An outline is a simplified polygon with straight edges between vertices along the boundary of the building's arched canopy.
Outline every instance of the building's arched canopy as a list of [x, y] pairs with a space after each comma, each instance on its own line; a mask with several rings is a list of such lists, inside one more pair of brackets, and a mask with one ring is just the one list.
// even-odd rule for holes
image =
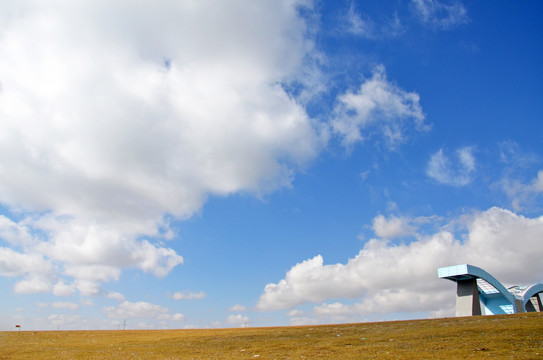
[[512, 304], [514, 304], [515, 299], [513, 295], [509, 292], [507, 288], [500, 283], [497, 279], [481, 268], [467, 264], [452, 266], [438, 269], [438, 277], [448, 279], [457, 282], [462, 280], [473, 279], [477, 279], [477, 283], [480, 293], [484, 296], [492, 296], [500, 293], [503, 296]]
[[[509, 292], [513, 294], [522, 304], [522, 311], [543, 311], [541, 303], [541, 298], [537, 297], [539, 294], [543, 293], [543, 283], [537, 283], [527, 286], [514, 286], [509, 288]], [[531, 301], [532, 297], [536, 297], [536, 306], [530, 306], [529, 302]]]
[[438, 277], [451, 280], [457, 282], [457, 316], [487, 314], [496, 314], [511, 313], [531, 311], [543, 311], [543, 307], [541, 296], [543, 293], [543, 283], [538, 283], [526, 286], [513, 286], [508, 289], [495, 278], [483, 269], [469, 264], [438, 268]]

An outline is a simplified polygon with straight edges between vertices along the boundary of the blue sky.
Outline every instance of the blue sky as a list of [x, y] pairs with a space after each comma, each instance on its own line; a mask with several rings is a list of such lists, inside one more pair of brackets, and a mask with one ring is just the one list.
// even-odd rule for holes
[[437, 279], [437, 267], [468, 263], [484, 268], [507, 285], [542, 282], [543, 228], [543, 67], [543, 5], [537, 1], [495, 3], [443, 0], [381, 1], [211, 1], [187, 2], [74, 1], [69, 3], [4, 0], [0, 6], [0, 285], [0, 329], [64, 329], [189, 328], [318, 324], [448, 316], [454, 315], [454, 284]]

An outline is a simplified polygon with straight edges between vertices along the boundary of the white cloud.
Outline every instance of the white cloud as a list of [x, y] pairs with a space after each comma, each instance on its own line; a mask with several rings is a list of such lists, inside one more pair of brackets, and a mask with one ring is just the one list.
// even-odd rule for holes
[[414, 226], [410, 225], [410, 219], [403, 217], [398, 217], [392, 216], [387, 220], [383, 215], [379, 215], [374, 218], [373, 223], [373, 230], [377, 236], [384, 238], [391, 239], [397, 237], [405, 236], [411, 234], [416, 230]]
[[[391, 245], [385, 240], [373, 239], [367, 242], [357, 255], [345, 264], [324, 265], [322, 256], [318, 256], [293, 266], [282, 280], [275, 284], [267, 284], [255, 308], [262, 311], [290, 309], [307, 302], [319, 303], [328, 299], [349, 298], [361, 298], [358, 304], [346, 305], [339, 302], [317, 306], [313, 312], [319, 316], [340, 317], [361, 316], [394, 312], [430, 312], [445, 313], [454, 307], [454, 291], [452, 283], [437, 278], [437, 268], [445, 266], [467, 263], [482, 267], [507, 285], [524, 284], [541, 281], [543, 274], [540, 264], [543, 248], [539, 245], [543, 232], [543, 217], [529, 218], [501, 208], [492, 208], [484, 212], [472, 215], [469, 220], [461, 219], [466, 223], [467, 233], [462, 239], [458, 239], [450, 232], [444, 229], [430, 235], [418, 234], [416, 240], [409, 243]], [[454, 223], [461, 222], [453, 218]]]
[[293, 326], [316, 325], [321, 324], [321, 323], [318, 319], [306, 317], [294, 317], [290, 319], [290, 325]]
[[65, 302], [57, 301], [59, 302], [47, 303], [41, 302], [37, 302], [35, 303], [36, 307], [41, 308], [45, 308], [49, 307], [57, 309], [64, 309], [77, 310], [79, 307], [79, 305], [75, 303], [71, 302]]
[[347, 26], [347, 31], [355, 35], [370, 38], [374, 37], [374, 25], [372, 21], [361, 14], [357, 10], [354, 2], [351, 2], [349, 9], [346, 16]]
[[338, 103], [335, 109], [335, 116], [332, 120], [332, 127], [335, 133], [341, 137], [345, 146], [351, 146], [375, 134], [382, 136], [387, 146], [391, 148], [395, 148], [406, 140], [407, 121], [412, 120], [417, 131], [423, 131], [428, 130], [428, 126], [424, 124], [425, 117], [419, 102], [419, 95], [414, 92], [407, 92], [387, 80], [384, 67], [379, 65], [374, 71], [372, 77], [363, 82], [357, 92], [348, 92], [338, 97]]
[[499, 146], [500, 159], [506, 166], [506, 171], [515, 171], [519, 169], [528, 168], [538, 163], [538, 155], [534, 153], [525, 151], [520, 147], [518, 143], [509, 140], [498, 143], [498, 148]]
[[159, 314], [157, 317], [158, 320], [164, 321], [170, 319], [170, 314], [164, 313], [163, 314]]
[[302, 311], [298, 309], [293, 309], [287, 313], [287, 316], [292, 317], [300, 317], [304, 315], [303, 311]]
[[323, 266], [323, 259], [321, 255], [318, 255], [313, 258], [305, 261], [294, 266], [288, 271], [285, 278], [276, 284], [267, 284], [256, 306], [257, 310], [274, 310], [289, 309], [306, 302], [317, 302], [325, 300], [329, 296], [333, 294], [343, 297], [355, 297], [361, 294], [359, 289], [346, 281], [347, 279], [336, 280], [337, 276], [342, 276], [346, 273], [342, 264], [330, 265], [325, 268]]
[[124, 301], [116, 307], [104, 307], [102, 311], [110, 318], [158, 318], [161, 316], [168, 315], [169, 310], [165, 307], [146, 302], [135, 302]]
[[423, 23], [430, 25], [436, 28], [446, 30], [468, 22], [467, 10], [462, 3], [456, 0], [449, 1], [446, 3], [439, 0], [412, 0], [412, 4], [416, 14]]
[[532, 190], [533, 192], [538, 193], [538, 194], [543, 193], [543, 170], [540, 170], [538, 173], [537, 178], [533, 180], [532, 185], [531, 183]]
[[17, 282], [14, 286], [14, 292], [20, 294], [32, 294], [37, 293], [50, 292], [53, 287], [50, 281], [46, 278], [37, 275], [33, 275], [33, 276], [23, 280]]
[[48, 277], [54, 272], [53, 265], [40, 254], [32, 253], [20, 253], [8, 248], [0, 247], [0, 275], [5, 276], [21, 276], [27, 274], [34, 274]]
[[84, 298], [80, 300], [80, 304], [84, 306], [93, 306], [94, 304], [94, 302], [90, 299], [84, 299]]
[[[304, 110], [279, 87], [271, 84], [282, 81], [300, 67], [309, 45], [304, 38], [304, 23], [296, 14], [296, 2], [281, 4], [272, 1], [249, 7], [244, 2], [224, 4], [204, 1], [189, 6], [167, 3], [160, 7], [151, 4], [136, 6], [126, 1], [113, 6], [108, 1], [45, 6], [39, 11], [22, 11], [21, 17], [7, 24], [0, 45], [3, 51], [0, 60], [3, 83], [1, 118], [4, 131], [15, 136], [2, 137], [1, 148], [11, 148], [11, 156], [2, 158], [4, 176], [0, 187], [4, 201], [31, 209], [52, 209], [56, 212], [119, 220], [156, 219], [166, 212], [186, 217], [199, 209], [207, 193], [226, 194], [242, 190], [261, 190], [265, 183], [274, 188], [288, 182], [283, 166], [302, 163], [315, 155], [317, 138]], [[40, 182], [34, 180], [33, 174], [39, 174]], [[164, 67], [164, 58], [168, 59], [170, 66]]]
[[65, 273], [66, 274], [78, 279], [82, 280], [95, 281], [101, 281], [118, 280], [120, 272], [117, 268], [111, 266], [99, 265], [76, 265], [74, 266], [67, 266]]
[[[60, 295], [70, 294], [70, 290], [85, 288], [85, 294], [98, 294], [100, 286], [99, 282], [117, 280], [123, 268], [135, 267], [159, 276], [164, 276], [175, 266], [182, 263], [183, 259], [171, 249], [151, 244], [148, 240], [136, 240], [137, 234], [117, 229], [113, 224], [108, 225], [77, 220], [72, 218], [45, 215], [37, 218], [28, 217], [16, 223], [4, 217], [0, 219], [0, 230], [4, 230], [1, 235], [24, 252], [18, 252], [9, 248], [0, 248], [0, 274], [7, 276], [37, 276], [54, 281], [55, 274], [68, 276], [74, 279], [74, 284], [54, 286], [54, 293]], [[28, 228], [47, 233], [48, 237], [44, 238], [33, 237], [28, 233]], [[63, 263], [63, 269], [60, 271], [52, 265], [53, 261]], [[40, 286], [41, 291], [46, 287]], [[21, 238], [22, 233], [22, 241], [15, 240]], [[65, 284], [62, 280], [58, 284]]]
[[233, 325], [245, 326], [249, 321], [249, 317], [245, 316], [241, 315], [243, 314], [238, 314], [236, 315], [229, 315], [226, 319], [226, 323]]
[[153, 324], [151, 324], [141, 321], [137, 323], [136, 326], [137, 329], [154, 329], [155, 327], [155, 325]]
[[0, 238], [12, 244], [17, 245], [26, 245], [32, 242], [32, 237], [29, 233], [27, 227], [22, 224], [17, 223], [6, 217], [0, 214]]
[[79, 308], [79, 305], [75, 303], [71, 302], [55, 302], [50, 305], [54, 308], [63, 309], [68, 309], [75, 310]]
[[53, 314], [48, 317], [48, 320], [56, 327], [66, 326], [70, 327], [74, 327], [80, 329], [88, 322], [86, 319], [79, 315], [56, 314]]
[[125, 296], [122, 294], [118, 292], [110, 292], [107, 294], [107, 298], [114, 299], [121, 302], [125, 300]]
[[331, 316], [339, 318], [348, 318], [354, 314], [353, 308], [360, 307], [357, 305], [351, 306], [342, 304], [342, 303], [337, 302], [330, 304], [324, 304], [314, 307], [314, 313], [317, 315], [330, 317]]
[[405, 288], [399, 289], [387, 289], [381, 290], [370, 296], [363, 298], [361, 302], [347, 305], [337, 302], [331, 304], [325, 303], [314, 307], [313, 311], [315, 315], [320, 318], [326, 318], [335, 321], [349, 321], [350, 319], [357, 318], [394, 313], [399, 311], [409, 313], [430, 313], [434, 314], [441, 313], [451, 317], [454, 304], [454, 297], [450, 291], [443, 290], [418, 292]]
[[60, 281], [54, 285], [53, 290], [53, 294], [59, 296], [68, 296], [73, 295], [74, 291], [74, 289], [72, 285], [68, 285], [63, 282], [64, 281]]
[[345, 15], [345, 22], [344, 27], [346, 32], [356, 36], [368, 39], [378, 39], [397, 36], [405, 31], [404, 27], [401, 23], [397, 15], [389, 19], [377, 23], [367, 16], [358, 10], [354, 1], [352, 1]]
[[228, 311], [237, 312], [244, 312], [248, 310], [245, 306], [238, 304], [235, 305], [228, 309]]
[[432, 155], [427, 166], [426, 171], [427, 175], [440, 183], [457, 187], [468, 185], [473, 180], [473, 176], [476, 169], [475, 160], [472, 147], [463, 147], [456, 150], [457, 161], [455, 162], [451, 161], [449, 157], [445, 155], [442, 149]]
[[201, 291], [197, 293], [191, 292], [176, 292], [173, 294], [173, 298], [177, 300], [186, 300], [203, 299], [206, 297], [206, 293], [203, 291]]
[[73, 284], [74, 288], [75, 288], [79, 291], [81, 295], [86, 296], [97, 296], [101, 294], [102, 292], [102, 288], [101, 284], [97, 281], [94, 280], [76, 279]]
[[507, 178], [503, 179], [501, 182], [502, 187], [511, 200], [513, 208], [518, 211], [524, 209], [526, 205], [533, 204], [534, 200], [543, 194], [543, 170], [539, 170], [537, 176], [527, 183], [524, 183], [520, 181]]
[[[0, 8], [0, 128], [0, 203], [27, 213], [28, 217], [20, 221], [0, 217], [0, 237], [21, 251], [4, 249], [0, 253], [0, 272], [9, 276], [35, 276], [18, 284], [18, 291], [28, 292], [33, 283], [40, 292], [54, 287], [34, 278], [50, 262], [60, 265], [52, 270], [65, 281], [73, 277], [73, 287], [86, 295], [101, 293], [100, 282], [116, 280], [123, 269], [135, 268], [163, 277], [184, 260], [174, 250], [161, 245], [160, 239], [174, 237], [164, 217], [186, 218], [199, 211], [209, 195], [227, 195], [243, 191], [257, 194], [290, 185], [295, 172], [317, 156], [323, 144], [318, 125], [309, 118], [301, 104], [279, 84], [305, 84], [318, 78], [308, 70], [313, 51], [306, 23], [297, 10], [299, 6], [311, 4], [307, 1], [221, 2], [214, 1], [146, 3], [95, 1], [85, 1], [62, 3], [3, 2]], [[17, 265], [3, 258], [8, 250], [22, 259]]]
[[185, 320], [185, 316], [184, 315], [180, 313], [177, 313], [172, 316], [171, 317], [172, 320], [177, 321], [183, 321]]
[[539, 155], [522, 149], [516, 142], [508, 140], [498, 144], [499, 149], [500, 159], [504, 166], [502, 178], [496, 182], [496, 185], [504, 191], [511, 201], [511, 205], [515, 211], [537, 211], [541, 210], [538, 200], [543, 193], [543, 169], [540, 169], [534, 177], [533, 169], [539, 165]]

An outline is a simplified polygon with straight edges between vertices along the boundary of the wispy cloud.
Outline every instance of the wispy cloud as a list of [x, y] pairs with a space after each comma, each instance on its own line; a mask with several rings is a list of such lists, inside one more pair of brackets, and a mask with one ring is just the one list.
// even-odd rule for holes
[[346, 24], [347, 22], [346, 30], [350, 33], [355, 35], [364, 37], [369, 38], [373, 38], [375, 35], [374, 23], [367, 17], [366, 17], [361, 13], [357, 11], [355, 3], [352, 1], [346, 15]]
[[79, 305], [75, 303], [71, 302], [55, 302], [50, 305], [54, 308], [62, 309], [66, 309], [75, 310], [79, 308]]
[[517, 211], [523, 210], [526, 206], [534, 203], [536, 198], [538, 198], [543, 195], [543, 170], [539, 170], [535, 178], [526, 183], [523, 182], [517, 179], [506, 178], [502, 179], [501, 184], [503, 189], [511, 200], [513, 208]]
[[71, 302], [66, 302], [56, 301], [58, 302], [49, 303], [39, 302], [35, 304], [38, 308], [45, 308], [49, 307], [57, 309], [66, 309], [75, 310], [79, 308], [79, 305], [75, 303]]
[[438, 0], [412, 0], [411, 4], [416, 14], [422, 22], [436, 28], [446, 30], [462, 24], [467, 23], [468, 19], [467, 10], [461, 2], [455, 0], [446, 2]]
[[190, 300], [203, 299], [206, 297], [206, 293], [203, 291], [201, 291], [196, 293], [194, 292], [175, 292], [172, 296], [174, 299], [179, 300]]
[[493, 185], [504, 191], [511, 202], [512, 207], [517, 211], [532, 211], [539, 208], [537, 200], [543, 193], [543, 170], [541, 170], [541, 160], [538, 154], [522, 149], [520, 145], [514, 141], [509, 140], [498, 143], [500, 160], [503, 167], [502, 175]]
[[237, 304], [228, 309], [228, 311], [235, 312], [244, 312], [248, 310], [247, 307], [244, 306], [239, 304]]
[[476, 168], [476, 161], [472, 151], [474, 151], [473, 147], [463, 147], [456, 150], [456, 158], [453, 162], [444, 152], [442, 148], [432, 155], [427, 165], [426, 174], [438, 182], [447, 185], [458, 187], [468, 185], [473, 179]]
[[528, 168], [534, 165], [538, 162], [538, 157], [536, 154], [522, 150], [518, 143], [514, 141], [509, 140], [498, 143], [500, 158], [501, 162], [505, 164], [506, 168], [506, 172], [516, 172], [520, 169]]
[[355, 36], [375, 40], [393, 37], [400, 35], [406, 30], [397, 14], [378, 21], [374, 20], [362, 12], [358, 10], [354, 1], [352, 1], [344, 17], [344, 31]]

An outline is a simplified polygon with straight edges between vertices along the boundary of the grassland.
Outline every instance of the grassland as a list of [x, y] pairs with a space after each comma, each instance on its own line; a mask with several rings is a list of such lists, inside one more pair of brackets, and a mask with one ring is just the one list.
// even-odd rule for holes
[[58, 331], [42, 331], [0, 332], [0, 359], [313, 359], [454, 359], [473, 358], [496, 359], [543, 359], [543, 312], [511, 315], [371, 323], [296, 327], [193, 330]]

